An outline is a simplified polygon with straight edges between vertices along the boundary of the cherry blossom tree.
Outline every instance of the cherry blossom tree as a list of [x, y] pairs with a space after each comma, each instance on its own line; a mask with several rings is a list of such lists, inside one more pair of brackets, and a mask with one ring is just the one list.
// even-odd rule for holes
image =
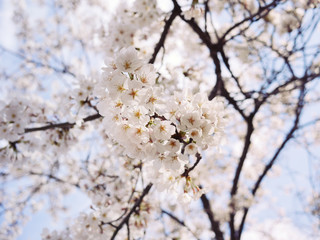
[[[54, 216], [64, 211], [63, 198], [77, 191], [90, 198], [91, 206], [67, 224], [62, 231], [43, 229], [41, 239], [233, 239], [301, 239], [301, 235], [313, 240], [320, 232], [320, 167], [316, 149], [320, 136], [319, 106], [320, 52], [319, 31], [320, 11], [319, 0], [164, 0], [107, 1], [101, 0], [13, 0], [12, 20], [15, 26], [14, 47], [0, 46], [1, 62], [0, 147], [0, 190], [0, 239], [16, 239], [32, 214], [44, 206]], [[294, 166], [297, 161], [308, 165], [299, 191], [281, 178], [287, 169], [280, 166]], [[268, 185], [268, 179], [274, 179], [287, 193], [289, 201], [299, 200], [302, 207], [293, 215], [276, 207], [282, 196]], [[298, 160], [285, 154], [296, 148], [304, 149], [304, 158]], [[301, 214], [309, 219], [300, 226], [294, 222]], [[300, 180], [299, 172], [290, 172], [290, 177]], [[266, 223], [266, 210], [273, 213]], [[291, 222], [283, 228], [284, 221]], [[278, 226], [278, 230], [272, 230], [272, 226]]]

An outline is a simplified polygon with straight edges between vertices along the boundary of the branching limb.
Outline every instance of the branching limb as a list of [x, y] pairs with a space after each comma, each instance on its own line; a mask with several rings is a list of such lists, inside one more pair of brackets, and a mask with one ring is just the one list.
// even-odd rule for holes
[[149, 61], [149, 63], [153, 64], [162, 46], [163, 48], [167, 36], [169, 32], [171, 26], [175, 18], [179, 15], [181, 11], [180, 7], [176, 4], [174, 4], [174, 8], [172, 11], [171, 15], [168, 20], [165, 21], [165, 25], [160, 38], [156, 46], [155, 45], [154, 53], [153, 53], [151, 58]]
[[[300, 119], [303, 107], [304, 107], [305, 90], [306, 80], [301, 86], [301, 88], [300, 93], [295, 112], [295, 118], [294, 123], [290, 130], [287, 134], [280, 146], [278, 148], [273, 156], [269, 162], [265, 167], [263, 171], [254, 185], [254, 186], [251, 192], [254, 197], [260, 187], [263, 180], [266, 176], [267, 174], [272, 168], [279, 155], [285, 147], [289, 140], [293, 138], [295, 133], [297, 129], [298, 131]], [[238, 232], [239, 239], [240, 239], [244, 226], [245, 222], [249, 209], [250, 208], [245, 208], [244, 211], [240, 226]]]
[[111, 240], [115, 239], [115, 238], [120, 230], [121, 230], [124, 225], [128, 223], [131, 216], [136, 210], [140, 205], [142, 203], [143, 199], [149, 192], [153, 184], [151, 183], [149, 183], [144, 189], [138, 200], [135, 203], [128, 214], [124, 217], [120, 224], [116, 227], [116, 229], [113, 234], [111, 238]]
[[[38, 131], [44, 131], [50, 129], [59, 128], [64, 129], [68, 129], [72, 128], [77, 124], [75, 123], [64, 122], [64, 123], [51, 124], [40, 127], [31, 128], [27, 128], [25, 129], [25, 133], [33, 132]], [[87, 117], [82, 120], [85, 122], [87, 122], [92, 121], [98, 119], [102, 117], [99, 113], [92, 115]]]
[[201, 201], [203, 206], [203, 208], [207, 215], [210, 222], [212, 231], [215, 233], [215, 238], [218, 240], [224, 240], [224, 234], [221, 230], [220, 228], [220, 224], [214, 217], [214, 215], [212, 211], [210, 203], [208, 199], [204, 193], [201, 197]]
[[186, 168], [184, 172], [181, 176], [184, 177], [188, 177], [190, 172], [198, 165], [202, 157], [201, 157], [200, 153], [197, 152], [195, 156], [196, 156], [197, 159], [196, 160], [194, 164], [191, 168]]
[[[237, 102], [232, 97], [226, 89], [222, 78], [222, 73], [220, 61], [218, 57], [218, 53], [222, 47], [218, 44], [213, 44], [210, 37], [208, 33], [204, 32], [194, 20], [195, 19], [187, 20], [180, 14], [180, 18], [188, 24], [198, 36], [207, 47], [210, 53], [210, 56], [215, 66], [216, 79], [216, 83], [209, 95], [209, 100], [212, 100], [215, 96], [220, 95], [224, 96], [228, 101], [240, 114], [244, 119], [247, 119], [247, 117], [244, 113], [242, 109], [239, 107]], [[172, 1], [176, 2], [175, 0]]]
[[233, 182], [232, 188], [230, 193], [232, 197], [233, 196], [236, 194], [239, 180], [241, 171], [245, 160], [248, 153], [251, 142], [251, 137], [254, 130], [252, 119], [250, 119], [250, 121], [247, 127], [247, 129], [245, 141], [243, 149], [239, 162]]
[[188, 231], [192, 233], [192, 235], [198, 239], [197, 237], [191, 229], [187, 226], [183, 220], [181, 220], [177, 217], [171, 213], [167, 211], [162, 209], [161, 212], [161, 213], [165, 214], [175, 221], [176, 222], [187, 229]]
[[281, 0], [275, 0], [270, 3], [264, 6], [260, 7], [256, 13], [249, 16], [243, 19], [232, 26], [227, 30], [221, 38], [221, 39], [225, 40], [226, 36], [233, 30], [245, 23], [249, 21], [254, 22], [259, 20], [263, 17], [267, 15], [272, 9], [278, 5]]

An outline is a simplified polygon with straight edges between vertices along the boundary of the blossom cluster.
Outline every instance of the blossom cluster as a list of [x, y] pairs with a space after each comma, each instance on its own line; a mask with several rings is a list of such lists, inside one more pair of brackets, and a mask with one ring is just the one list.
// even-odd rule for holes
[[139, 57], [139, 52], [132, 47], [121, 50], [109, 64], [104, 69], [104, 73], [96, 89], [101, 99], [97, 106], [100, 114], [104, 116], [103, 123], [108, 136], [124, 147], [126, 155], [133, 159], [139, 159], [143, 162], [152, 162], [155, 170], [176, 177], [181, 175], [188, 167], [190, 157], [209, 146], [216, 146], [222, 136], [224, 121], [223, 103], [216, 101], [208, 101], [206, 95], [198, 93], [192, 96], [186, 92], [182, 93], [174, 92], [173, 96], [165, 97], [165, 89], [157, 85], [157, 73], [153, 65], [146, 63]]
[[[315, 80], [319, 80], [319, 51], [316, 45], [319, 7], [320, 0], [264, 1], [247, 0], [215, 1], [192, 0], [163, 1], [153, 0], [111, 1], [98, 0], [48, 1], [38, 0], [34, 1], [14, 0], [11, 7], [18, 40], [0, 47], [0, 53], [6, 61], [1, 64], [0, 78], [2, 82], [0, 108], [0, 196], [1, 208], [0, 239], [15, 239], [21, 234], [29, 234], [28, 229], [22, 232], [22, 227], [31, 219], [30, 215], [44, 207], [55, 218], [67, 214], [66, 209], [75, 203], [66, 198], [76, 198], [83, 212], [61, 232], [44, 229], [42, 239], [114, 239], [179, 239], [198, 239], [219, 238], [220, 230], [227, 238], [229, 230], [246, 238], [248, 232], [261, 221], [250, 214], [246, 221], [247, 212], [260, 210], [259, 203], [275, 210], [278, 204], [269, 200], [269, 185], [261, 184], [265, 177], [273, 177], [286, 144], [294, 137], [309, 151], [320, 140], [320, 131], [311, 131], [313, 126], [320, 128], [318, 115], [311, 116], [308, 109], [319, 102]], [[309, 215], [319, 216], [320, 195], [312, 191], [313, 197], [304, 201]], [[233, 117], [225, 129], [224, 107], [218, 96], [225, 99]], [[102, 57], [110, 57], [100, 77], [93, 76], [101, 67]], [[230, 143], [217, 151], [215, 146], [221, 146], [223, 133]], [[279, 189], [289, 193], [292, 187], [287, 184]], [[312, 163], [310, 177], [319, 170]], [[184, 206], [203, 195], [200, 202]], [[215, 96], [211, 102], [206, 97], [211, 90], [210, 98]], [[82, 203], [81, 198], [88, 200], [88, 205]], [[292, 171], [301, 166], [294, 163]], [[309, 193], [311, 189], [305, 188], [304, 194]], [[312, 239], [316, 237], [297, 237]]]
[[0, 119], [0, 139], [6, 139], [9, 141], [13, 141], [17, 139], [19, 133], [23, 133], [24, 132], [24, 128], [26, 124], [26, 118], [24, 117], [26, 109], [26, 107], [24, 103], [18, 99], [13, 99], [10, 103], [6, 104], [2, 104], [4, 105], [0, 111], [1, 112]]
[[151, 0], [147, 1], [145, 0], [136, 0], [130, 8], [124, 1], [123, 4], [119, 4], [117, 11], [116, 10], [117, 14], [112, 17], [114, 19], [110, 25], [106, 29], [102, 27], [100, 35], [103, 48], [107, 55], [117, 52], [122, 48], [129, 46], [143, 46], [146, 51], [147, 38], [148, 39], [151, 37], [153, 33], [157, 31], [160, 25], [158, 21], [161, 15], [161, 10], [157, 6], [157, 0]]

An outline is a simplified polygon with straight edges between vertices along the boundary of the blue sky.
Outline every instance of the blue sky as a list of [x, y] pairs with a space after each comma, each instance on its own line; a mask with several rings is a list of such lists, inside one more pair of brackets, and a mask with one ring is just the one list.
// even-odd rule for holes
[[[290, 191], [300, 190], [310, 191], [311, 189], [306, 177], [310, 170], [310, 167], [308, 161], [308, 157], [302, 148], [298, 148], [293, 144], [291, 142], [289, 148], [282, 154], [278, 164], [283, 167], [283, 171], [284, 175], [278, 178], [272, 179], [268, 179], [264, 184], [270, 191], [279, 196], [281, 196], [275, 204], [276, 205], [281, 207], [286, 211], [291, 212], [295, 207], [298, 211], [303, 206], [299, 200], [293, 200], [284, 193], [282, 187], [286, 185], [294, 187]], [[44, 227], [47, 227], [51, 229], [61, 229], [65, 226], [64, 222], [71, 218], [76, 217], [80, 211], [84, 211], [88, 209], [90, 202], [84, 195], [78, 192], [73, 194], [65, 199], [65, 204], [70, 207], [69, 212], [62, 215], [62, 218], [57, 221], [53, 219], [47, 214], [45, 206], [44, 209], [33, 215], [29, 223], [27, 223], [21, 235], [18, 239], [21, 240], [35, 240], [40, 239], [40, 235]], [[14, 50], [16, 46], [16, 43], [14, 35], [14, 25], [10, 19], [12, 11], [11, 0], [0, 0], [0, 27], [1, 31], [0, 44], [6, 48]], [[298, 225], [302, 222], [307, 225], [310, 219], [303, 217], [295, 217], [292, 221]], [[268, 213], [267, 209], [264, 213], [260, 213], [261, 218], [268, 219]], [[295, 178], [292, 178], [290, 172], [300, 172]], [[301, 230], [295, 229], [298, 233], [295, 235], [299, 236]], [[287, 229], [292, 229], [290, 224], [287, 224]], [[0, 59], [3, 65], [5, 62]], [[249, 235], [247, 239], [251, 239]], [[319, 154], [319, 149], [316, 153]]]

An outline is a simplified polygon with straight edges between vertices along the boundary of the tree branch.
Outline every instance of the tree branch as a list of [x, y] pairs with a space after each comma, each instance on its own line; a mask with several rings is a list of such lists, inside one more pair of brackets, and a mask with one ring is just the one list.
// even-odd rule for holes
[[172, 213], [168, 212], [165, 210], [161, 209], [161, 211], [162, 213], [167, 215], [168, 216], [176, 222], [184, 227], [191, 233], [192, 233], [192, 235], [198, 239], [197, 237], [190, 228], [186, 225], [184, 221], [179, 219], [174, 215]]
[[246, 136], [244, 145], [243, 149], [239, 162], [233, 182], [232, 188], [230, 193], [232, 197], [233, 196], [236, 194], [241, 171], [244, 163], [244, 161], [248, 153], [251, 142], [251, 137], [254, 130], [252, 120], [251, 118], [249, 123], [248, 123]]
[[238, 106], [237, 102], [231, 97], [229, 93], [226, 89], [222, 78], [220, 61], [218, 57], [218, 53], [222, 48], [220, 44], [221, 43], [216, 44], [212, 44], [210, 36], [206, 33], [202, 31], [202, 30], [194, 20], [195, 19], [187, 20], [180, 14], [180, 18], [188, 24], [194, 31], [202, 41], [207, 47], [209, 51], [211, 59], [212, 59], [215, 66], [216, 79], [216, 83], [214, 87], [210, 93], [208, 97], [209, 100], [212, 100], [215, 96], [220, 94], [221, 95], [225, 97], [228, 101], [240, 114], [244, 119], [247, 119], [247, 117], [244, 113], [242, 109]]
[[[40, 127], [30, 128], [25, 128], [25, 133], [28, 133], [38, 131], [42, 131], [50, 129], [59, 128], [64, 129], [68, 129], [72, 128], [77, 124], [75, 123], [64, 122], [64, 123], [51, 124]], [[84, 122], [92, 121], [98, 119], [102, 117], [98, 112], [97, 114], [91, 115], [83, 119]]]
[[206, 213], [209, 219], [211, 226], [212, 231], [215, 233], [215, 238], [218, 240], [224, 240], [223, 232], [221, 231], [220, 227], [220, 223], [216, 220], [214, 219], [214, 215], [212, 211], [210, 203], [208, 199], [204, 193], [201, 197], [201, 201], [203, 205], [204, 210]]
[[[307, 81], [304, 81], [304, 82], [301, 87], [300, 93], [295, 112], [295, 118], [294, 123], [290, 130], [287, 134], [280, 146], [278, 148], [273, 156], [269, 162], [265, 167], [262, 173], [259, 177], [254, 186], [251, 192], [254, 197], [256, 193], [261, 185], [261, 183], [273, 166], [279, 155], [289, 141], [289, 140], [293, 138], [294, 136], [295, 131], [299, 128], [300, 117], [304, 106], [305, 88]], [[245, 207], [244, 212], [239, 229], [238, 234], [240, 239], [244, 226], [245, 222], [249, 209], [250, 208], [246, 208]]]
[[[251, 144], [251, 137], [254, 130], [253, 123], [252, 124], [253, 119], [253, 115], [251, 115], [251, 117], [247, 123], [247, 131], [244, 145], [243, 149], [236, 171], [233, 181], [231, 192], [230, 191], [231, 199], [237, 193], [239, 178], [240, 180], [240, 175], [247, 155]], [[236, 233], [234, 223], [235, 214], [233, 210], [230, 214], [230, 219], [229, 223], [230, 229], [231, 239], [237, 239], [236, 237]]]
[[151, 183], [149, 183], [145, 188], [139, 198], [135, 203], [128, 214], [126, 216], [116, 228], [116, 229], [113, 234], [111, 238], [109, 239], [111, 240], [115, 239], [116, 236], [123, 226], [128, 223], [131, 216], [136, 210], [137, 207], [139, 207], [143, 199], [149, 192], [153, 184]]
[[183, 174], [181, 174], [181, 177], [188, 177], [189, 173], [193, 170], [194, 170], [194, 169], [199, 163], [202, 157], [201, 157], [200, 153], [197, 152], [195, 156], [196, 156], [197, 159], [196, 160], [194, 164], [191, 168], [186, 168]]
[[[262, 17], [267, 15], [281, 0], [274, 0], [274, 1], [264, 6], [259, 8], [259, 9], [256, 13], [245, 18], [235, 24], [227, 30], [221, 38], [221, 39], [225, 40], [226, 37], [230, 32], [244, 23], [248, 21], [254, 22], [260, 20], [261, 18]], [[256, 18], [257, 17], [259, 18]]]
[[180, 7], [176, 4], [174, 4], [174, 7], [172, 11], [171, 15], [169, 19], [165, 21], [165, 25], [160, 38], [158, 42], [155, 47], [154, 52], [150, 60], [149, 59], [149, 63], [153, 64], [154, 63], [158, 53], [160, 51], [161, 47], [163, 47], [170, 28], [175, 18], [179, 15], [181, 11]]

